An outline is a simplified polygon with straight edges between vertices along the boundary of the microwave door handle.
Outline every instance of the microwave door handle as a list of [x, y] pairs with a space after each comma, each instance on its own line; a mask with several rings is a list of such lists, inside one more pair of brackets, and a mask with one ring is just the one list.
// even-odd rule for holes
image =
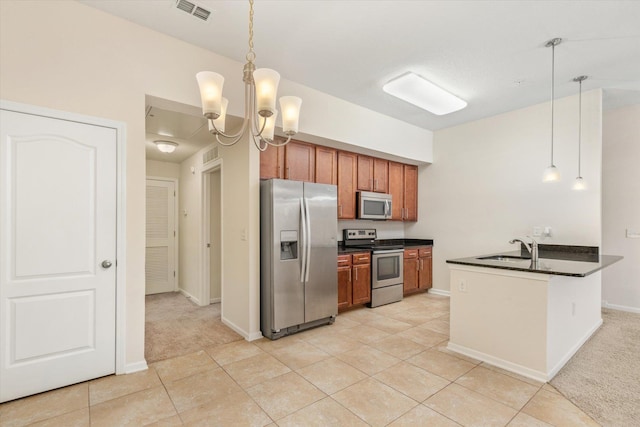
[[389, 200], [385, 200], [385, 218], [389, 218], [391, 216], [390, 213], [391, 207], [391, 203]]
[[300, 197], [300, 206], [301, 224], [302, 238], [299, 245], [301, 249], [302, 253], [302, 260], [300, 270], [300, 282], [304, 284], [305, 278], [305, 269], [307, 261], [306, 244], [307, 240], [307, 236], [306, 231], [307, 231], [304, 205], [304, 199]]
[[311, 221], [309, 207], [309, 203], [306, 197], [304, 200], [305, 206], [305, 219], [307, 228], [306, 237], [307, 255], [306, 264], [305, 271], [306, 269], [305, 278], [305, 282], [309, 282], [309, 274], [311, 259]]

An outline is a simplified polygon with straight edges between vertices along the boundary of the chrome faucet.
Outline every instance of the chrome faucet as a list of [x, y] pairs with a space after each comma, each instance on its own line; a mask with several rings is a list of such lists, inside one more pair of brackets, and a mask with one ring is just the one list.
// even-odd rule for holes
[[530, 236], [526, 236], [531, 239], [531, 244], [526, 243], [523, 239], [513, 239], [508, 242], [512, 244], [519, 242], [523, 244], [529, 252], [531, 256], [531, 263], [532, 267], [537, 267], [538, 263], [538, 243]]

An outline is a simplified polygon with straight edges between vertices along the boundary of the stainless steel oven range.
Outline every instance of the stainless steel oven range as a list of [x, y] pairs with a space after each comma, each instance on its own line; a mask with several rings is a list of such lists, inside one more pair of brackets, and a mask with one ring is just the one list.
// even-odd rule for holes
[[347, 229], [343, 230], [344, 247], [368, 249], [372, 251], [371, 278], [371, 300], [370, 307], [375, 307], [399, 301], [403, 299], [403, 257], [404, 251], [402, 246], [394, 245], [386, 245], [382, 244], [376, 240], [377, 234], [375, 229]]

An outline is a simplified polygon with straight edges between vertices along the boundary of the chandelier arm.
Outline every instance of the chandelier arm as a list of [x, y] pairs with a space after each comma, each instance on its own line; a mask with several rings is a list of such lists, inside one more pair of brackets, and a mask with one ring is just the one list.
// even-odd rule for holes
[[213, 128], [216, 132], [216, 136], [220, 135], [225, 138], [230, 138], [228, 139], [235, 138], [243, 135], [246, 130], [246, 120], [243, 121], [243, 125], [239, 131], [237, 133], [233, 134], [228, 134], [221, 131], [217, 129], [213, 120], [209, 119], [211, 122]]
[[269, 146], [270, 145], [276, 147], [283, 146], [290, 142], [292, 135], [288, 135], [288, 137], [286, 141], [278, 143], [267, 141], [269, 140], [265, 140]]
[[262, 137], [251, 134], [251, 137], [257, 149], [262, 152], [266, 151], [269, 145], [268, 146], [268, 141], [263, 138]]

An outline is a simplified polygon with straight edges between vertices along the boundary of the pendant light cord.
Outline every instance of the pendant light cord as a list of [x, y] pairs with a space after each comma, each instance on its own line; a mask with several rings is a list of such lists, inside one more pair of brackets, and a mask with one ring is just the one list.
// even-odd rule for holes
[[579, 130], [578, 134], [579, 138], [579, 144], [578, 165], [578, 178], [581, 178], [581, 122], [582, 96], [582, 83], [583, 79], [581, 78], [579, 81]]
[[551, 162], [551, 166], [554, 166], [553, 158], [554, 150], [554, 99], [555, 77], [555, 43], [552, 43], [551, 48], [552, 46], [552, 68], [551, 91]]

